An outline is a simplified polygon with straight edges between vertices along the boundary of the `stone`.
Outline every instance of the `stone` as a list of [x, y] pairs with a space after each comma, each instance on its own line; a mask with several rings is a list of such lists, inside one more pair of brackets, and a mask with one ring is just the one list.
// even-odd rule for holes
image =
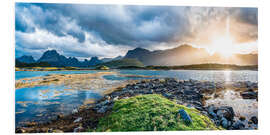
[[229, 122], [226, 118], [222, 117], [221, 120], [221, 126], [226, 129], [229, 127]]
[[241, 121], [245, 121], [246, 120], [245, 116], [240, 116], [239, 120]]
[[73, 109], [72, 112], [72, 114], [78, 113], [78, 109]]
[[218, 113], [218, 111], [220, 116], [224, 116], [227, 120], [232, 121], [233, 120], [235, 115], [232, 107], [226, 106], [221, 106], [223, 107], [219, 107], [217, 110], [217, 114]]
[[214, 113], [215, 108], [216, 109], [212, 104], [210, 107], [209, 105], [207, 112], [208, 110], [209, 115], [213, 117], [215, 120], [217, 117], [216, 113]]
[[241, 92], [241, 95], [243, 99], [256, 99], [257, 97], [257, 93], [252, 91], [244, 91], [246, 92]]
[[57, 119], [63, 118], [65, 116], [62, 114], [58, 114], [57, 117]]
[[253, 116], [253, 118], [252, 116], [250, 120], [255, 124], [258, 124], [258, 118], [256, 116]]
[[188, 86], [184, 86], [184, 88], [183, 86], [184, 90], [189, 90], [191, 88]]
[[202, 103], [198, 101], [194, 101], [191, 103], [197, 106], [202, 106]]
[[115, 101], [119, 99], [119, 96], [115, 96], [117, 97], [113, 98], [113, 101]]
[[180, 109], [179, 112], [180, 116], [184, 121], [188, 123], [192, 123], [192, 120], [188, 114], [184, 109]]
[[80, 126], [76, 128], [74, 128], [73, 132], [82, 132], [84, 128]]
[[235, 122], [234, 122], [232, 126], [232, 129], [239, 129], [237, 130], [245, 129], [245, 124], [243, 123], [239, 120]]
[[171, 98], [173, 96], [171, 94], [167, 93], [163, 93], [162, 95], [167, 98]]
[[247, 87], [251, 87], [252, 86], [252, 82], [248, 81], [245, 82]]
[[224, 115], [224, 110], [218, 110], [216, 114], [217, 114], [218, 118], [220, 118], [224, 117], [223, 113]]
[[191, 90], [184, 90], [184, 94], [189, 95], [193, 95], [198, 94], [197, 91]]
[[201, 111], [205, 110], [200, 106], [195, 106], [196, 109], [200, 111]]
[[18, 133], [26, 133], [26, 130], [25, 130], [21, 128], [17, 128], [15, 132]]
[[106, 100], [96, 105], [97, 108], [98, 106], [98, 108], [108, 104], [111, 102], [108, 100]]
[[78, 117], [77, 119], [73, 121], [75, 123], [80, 122], [82, 119], [82, 117]]

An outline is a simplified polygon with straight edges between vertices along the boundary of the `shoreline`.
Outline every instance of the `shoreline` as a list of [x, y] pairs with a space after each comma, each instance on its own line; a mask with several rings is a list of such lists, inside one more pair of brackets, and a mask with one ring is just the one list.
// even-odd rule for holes
[[[24, 127], [17, 127], [16, 132], [60, 132], [60, 131], [67, 132], [74, 132], [87, 131], [89, 124], [92, 125], [93, 130], [97, 126], [99, 118], [109, 115], [114, 102], [118, 100], [133, 97], [139, 95], [156, 94], [160, 94], [167, 99], [175, 101], [178, 104], [194, 108], [200, 111], [201, 113], [206, 115], [214, 121], [217, 126], [221, 126], [226, 129], [257, 129], [256, 118], [252, 116], [253, 120], [249, 119], [245, 122], [240, 120], [244, 119], [236, 115], [231, 107], [227, 106], [216, 107], [218, 106], [204, 106], [205, 102], [210, 95], [214, 94], [218, 96], [222, 90], [228, 87], [221, 83], [217, 83], [205, 81], [205, 82], [193, 80], [184, 81], [171, 78], [166, 79], [159, 79], [143, 80], [136, 82], [130, 83], [122, 87], [115, 88], [108, 93], [104, 94], [104, 97], [100, 100], [94, 103], [87, 106], [81, 106], [81, 108], [75, 109], [70, 115], [64, 116], [57, 116], [57, 119], [45, 124], [30, 123]], [[237, 82], [230, 85], [234, 91], [239, 91], [243, 99], [256, 99], [258, 94], [258, 88], [257, 83], [244, 82]], [[64, 123], [69, 123], [74, 126], [67, 127], [63, 127], [60, 123]], [[94, 118], [85, 114], [89, 113], [96, 118]], [[77, 123], [73, 121], [78, 120], [82, 121]], [[246, 124], [251, 127], [242, 126]], [[87, 121], [88, 125], [83, 122]], [[56, 125], [61, 127], [55, 127]]]
[[90, 70], [111, 70], [109, 69], [116, 70], [230, 70], [234, 71], [241, 70], [247, 70], [258, 71], [258, 65], [238, 65], [226, 64], [206, 63], [204, 64], [195, 64], [191, 65], [171, 66], [141, 66], [143, 67], [135, 66], [122, 66], [110, 67], [104, 66], [106, 68], [99, 68], [103, 66], [104, 65], [99, 65], [91, 67], [15, 67], [15, 71], [63, 71]]

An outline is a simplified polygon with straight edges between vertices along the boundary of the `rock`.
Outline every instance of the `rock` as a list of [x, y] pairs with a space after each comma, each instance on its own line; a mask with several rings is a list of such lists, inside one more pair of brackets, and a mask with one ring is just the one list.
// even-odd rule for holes
[[257, 97], [257, 93], [252, 91], [244, 91], [246, 92], [241, 92], [241, 95], [243, 99], [256, 99]]
[[171, 98], [173, 96], [169, 93], [163, 93], [162, 95], [167, 98]]
[[253, 116], [253, 118], [252, 116], [250, 120], [255, 124], [258, 124], [258, 118], [256, 116]]
[[184, 86], [184, 88], [183, 86], [184, 90], [189, 90], [191, 88], [188, 86]]
[[96, 111], [99, 113], [105, 113], [107, 110], [107, 106], [104, 106], [102, 107]]
[[220, 118], [224, 117], [223, 113], [224, 115], [224, 110], [218, 110], [216, 114], [217, 114], [218, 118]]
[[232, 85], [237, 88], [241, 88], [242, 87], [241, 83], [237, 82]]
[[203, 111], [205, 109], [200, 106], [195, 106], [196, 109], [200, 111]]
[[119, 96], [115, 96], [117, 97], [113, 98], [113, 102], [114, 101], [118, 100]]
[[198, 92], [193, 90], [184, 90], [184, 94], [189, 95], [193, 95], [198, 94]]
[[[48, 128], [50, 129], [47, 129], [48, 134], [49, 133], [53, 133], [53, 129], [52, 128]], [[45, 130], [46, 130], [46, 129], [45, 128]]]
[[216, 113], [214, 113], [215, 108], [216, 109], [212, 104], [210, 107], [209, 105], [207, 112], [208, 110], [209, 115], [213, 117], [215, 120], [217, 117]]
[[252, 82], [248, 81], [245, 82], [247, 87], [251, 87], [252, 86]]
[[105, 95], [105, 99], [110, 100], [111, 98], [111, 97], [107, 95], [106, 97]]
[[240, 116], [239, 120], [241, 121], [245, 121], [246, 120], [245, 116]]
[[180, 109], [179, 112], [180, 116], [184, 121], [188, 123], [192, 123], [192, 119], [190, 117], [184, 109]]
[[221, 120], [221, 126], [226, 129], [229, 127], [229, 122], [226, 118], [222, 117]]
[[198, 101], [194, 101], [191, 103], [197, 106], [202, 106], [202, 103]]
[[233, 121], [235, 115], [232, 107], [227, 106], [223, 106], [217, 109], [217, 113], [220, 113], [218, 115], [220, 116], [218, 117], [223, 117], [224, 116], [227, 120], [232, 121]]
[[106, 100], [98, 104], [96, 104], [96, 107], [100, 108], [101, 107], [110, 103], [112, 103], [108, 100]]
[[73, 132], [82, 132], [84, 128], [80, 126], [76, 128], [74, 128]]
[[78, 117], [75, 121], [74, 119], [74, 123], [80, 122], [82, 119], [82, 117]]
[[26, 130], [25, 130], [21, 128], [18, 128], [14, 131], [17, 133], [26, 133]]
[[72, 114], [78, 113], [78, 109], [73, 109], [72, 112]]
[[232, 126], [232, 129], [241, 129], [239, 130], [244, 129], [245, 129], [245, 124], [238, 120], [239, 121], [234, 122]]
[[62, 114], [58, 114], [57, 117], [57, 119], [60, 119], [64, 117], [64, 115]]

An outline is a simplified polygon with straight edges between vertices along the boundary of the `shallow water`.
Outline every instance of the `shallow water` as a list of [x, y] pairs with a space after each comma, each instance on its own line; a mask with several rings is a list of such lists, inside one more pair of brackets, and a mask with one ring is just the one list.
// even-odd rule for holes
[[168, 77], [172, 77], [177, 78], [181, 80], [187, 80], [191, 79], [198, 80], [203, 81], [201, 80], [208, 81], [222, 81], [220, 82], [227, 81], [234, 81], [232, 82], [239, 81], [246, 81], [257, 82], [258, 78], [258, 71], [243, 70], [239, 71], [235, 71], [217, 70], [122, 70], [121, 69], [120, 74], [125, 74], [142, 75], [153, 76]]
[[[69, 114], [74, 109], [78, 107], [83, 104], [85, 100], [91, 99], [95, 100], [101, 98], [101, 93], [103, 89], [99, 90], [95, 89], [85, 90], [79, 90], [79, 88], [72, 90], [66, 86], [48, 85], [50, 86], [41, 86], [30, 88], [26, 88], [16, 89], [15, 94], [15, 99], [16, 103], [15, 107], [16, 115], [16, 126], [19, 126], [19, 122], [32, 120], [37, 121], [45, 121], [49, 118], [56, 117], [60, 113], [65, 114]], [[195, 79], [195, 80], [218, 81], [246, 81], [257, 82], [258, 78], [258, 71], [231, 71], [193, 70], [128, 70], [109, 70], [112, 71], [117, 72], [117, 74], [108, 75], [104, 75], [103, 78], [107, 84], [113, 85], [114, 83], [118, 83], [127, 80], [134, 80], [147, 79], [168, 77], [172, 77], [177, 78], [183, 80]], [[103, 72], [105, 71], [98, 71], [90, 70], [88, 71], [84, 70], [82, 71], [16, 71], [15, 75], [15, 79], [17, 80], [25, 78], [50, 75], [51, 74], [81, 74]], [[220, 102], [225, 103], [230, 106], [236, 105], [235, 103], [240, 104], [252, 104], [254, 101], [241, 100], [239, 101], [236, 99], [231, 102], [230, 103], [231, 99], [218, 99], [212, 102]], [[247, 109], [245, 108], [239, 108], [241, 112], [241, 109]]]
[[[246, 81], [257, 82], [258, 78], [258, 71], [245, 70], [237, 71], [216, 70], [109, 70], [112, 71], [117, 71], [121, 74], [138, 75], [153, 76], [168, 77], [172, 77], [177, 78], [183, 80], [187, 80], [192, 79], [196, 80], [217, 81]], [[92, 70], [82, 70], [80, 71], [16, 71], [15, 74], [15, 79], [18, 80], [24, 78], [42, 76], [53, 74], [80, 74], [93, 73], [102, 72], [104, 71]], [[120, 79], [120, 80], [123, 79], [118, 77], [120, 76], [116, 76], [115, 75], [117, 81], [117, 77]], [[109, 78], [112, 79], [116, 79], [113, 77]]]
[[237, 117], [244, 116], [248, 119], [249, 119], [253, 116], [257, 116], [258, 118], [258, 101], [257, 103], [256, 99], [243, 99], [240, 94], [240, 92], [238, 92], [231, 90], [225, 90], [221, 92], [220, 96], [216, 98], [212, 98], [208, 100], [206, 100], [206, 106], [208, 106], [212, 104], [215, 106], [219, 107], [222, 106], [231, 106], [233, 109]]
[[37, 121], [46, 121], [48, 118], [57, 116], [57, 114], [67, 114], [76, 108], [83, 104], [83, 102], [87, 99], [92, 99], [96, 100], [102, 97], [99, 93], [94, 91], [72, 90], [71, 89], [64, 86], [60, 86], [50, 85], [48, 86], [44, 86], [29, 88], [16, 89], [15, 96], [15, 98], [16, 124], [19, 124], [19, 122], [24, 121], [34, 120]]
[[15, 80], [24, 79], [22, 78], [37, 77], [44, 76], [54, 74], [77, 74], [92, 73], [96, 73], [100, 71], [96, 70], [87, 70], [75, 71], [69, 70], [71, 71], [16, 71], [15, 74]]

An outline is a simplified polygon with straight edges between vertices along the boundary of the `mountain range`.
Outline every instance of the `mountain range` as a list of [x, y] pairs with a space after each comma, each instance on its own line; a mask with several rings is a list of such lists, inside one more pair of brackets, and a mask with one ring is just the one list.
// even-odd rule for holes
[[[46, 62], [53, 66], [65, 66], [84, 67], [88, 67], [102, 64], [107, 65], [112, 65], [117, 66], [112, 63], [121, 63], [121, 65], [125, 65], [125, 62], [127, 62], [127, 65], [132, 65], [133, 62], [140, 66], [144, 65], [148, 66], [149, 65], [168, 66], [183, 65], [199, 64], [206, 63], [232, 64], [241, 65], [258, 65], [258, 54], [234, 54], [227, 58], [222, 56], [217, 53], [211, 55], [203, 48], [196, 48], [189, 45], [184, 44], [172, 49], [160, 50], [152, 51], [142, 48], [137, 48], [128, 51], [124, 57], [120, 56], [113, 58], [106, 58], [100, 59], [97, 57], [93, 57], [89, 60], [85, 59], [84, 61], [80, 61], [74, 57], [68, 57], [61, 55], [55, 50], [49, 50], [43, 53], [43, 54], [36, 62], [32, 56], [21, 56], [15, 60], [23, 63], [35, 63]], [[120, 61], [124, 59], [124, 61]]]
[[143, 63], [145, 65], [154, 65], [165, 66], [186, 65], [196, 64], [209, 63], [229, 64], [244, 65], [257, 65], [258, 63], [258, 55], [256, 54], [233, 54], [232, 56], [228, 57], [224, 57], [217, 53], [213, 53], [215, 54], [211, 55], [203, 48], [196, 48], [185, 44], [172, 49], [162, 50], [150, 51], [146, 49], [140, 48], [136, 48], [133, 50], [129, 50], [125, 56], [124, 58], [133, 58], [137, 59]]

